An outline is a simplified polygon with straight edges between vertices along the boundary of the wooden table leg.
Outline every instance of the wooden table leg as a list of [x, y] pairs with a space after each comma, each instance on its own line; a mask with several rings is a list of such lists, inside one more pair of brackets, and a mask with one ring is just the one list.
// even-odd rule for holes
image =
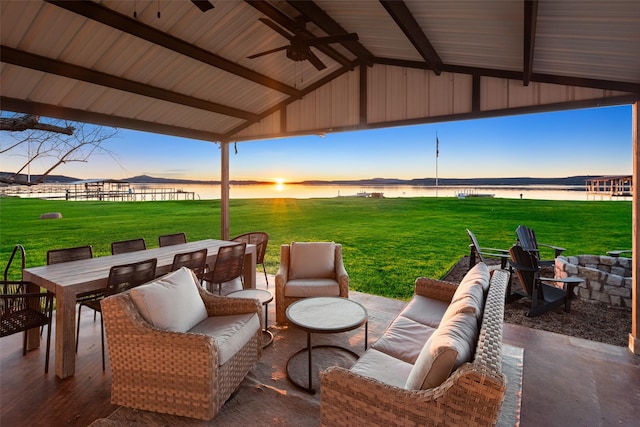
[[74, 375], [75, 371], [75, 328], [76, 314], [75, 310], [76, 302], [76, 295], [71, 292], [65, 293], [61, 288], [56, 295], [56, 323], [55, 346], [55, 371], [57, 376], [63, 379]]

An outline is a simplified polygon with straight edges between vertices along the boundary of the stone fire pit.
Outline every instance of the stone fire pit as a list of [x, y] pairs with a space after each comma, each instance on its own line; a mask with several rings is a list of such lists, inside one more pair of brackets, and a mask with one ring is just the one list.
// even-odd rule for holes
[[577, 288], [578, 298], [600, 302], [616, 307], [631, 308], [632, 304], [631, 271], [631, 258], [590, 255], [568, 256], [570, 257], [560, 256], [555, 259], [555, 276], [560, 278], [577, 276], [585, 280]]

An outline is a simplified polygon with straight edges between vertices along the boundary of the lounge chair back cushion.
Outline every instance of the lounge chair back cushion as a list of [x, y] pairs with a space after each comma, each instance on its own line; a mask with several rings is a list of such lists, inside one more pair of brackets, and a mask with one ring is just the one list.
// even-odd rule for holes
[[472, 360], [473, 352], [476, 346], [479, 327], [475, 311], [473, 312], [459, 312], [442, 321], [439, 326], [424, 345], [407, 379], [405, 388], [414, 390], [434, 388], [443, 383], [454, 370], [464, 363]]
[[335, 279], [335, 242], [292, 242], [290, 246], [290, 254], [289, 279]]
[[177, 332], [186, 332], [208, 317], [205, 305], [197, 289], [198, 281], [193, 272], [185, 266], [147, 284], [133, 288], [130, 292], [133, 301], [143, 318], [156, 328]]

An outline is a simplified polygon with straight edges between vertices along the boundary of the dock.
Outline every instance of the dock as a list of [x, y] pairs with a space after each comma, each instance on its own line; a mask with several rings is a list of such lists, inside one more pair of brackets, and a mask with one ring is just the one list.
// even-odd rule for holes
[[585, 181], [587, 196], [591, 195], [596, 196], [608, 196], [609, 198], [618, 197], [632, 197], [633, 189], [633, 180], [631, 175], [627, 175], [625, 176], [605, 176], [596, 178], [592, 178]]
[[161, 201], [195, 200], [195, 192], [185, 191], [181, 189], [166, 187], [157, 187], [151, 184], [138, 184], [134, 185], [126, 181], [114, 180], [87, 180], [66, 184], [41, 184], [30, 186], [17, 186], [5, 187], [0, 190], [2, 194], [8, 196], [27, 197], [47, 199], [59, 199], [79, 201]]

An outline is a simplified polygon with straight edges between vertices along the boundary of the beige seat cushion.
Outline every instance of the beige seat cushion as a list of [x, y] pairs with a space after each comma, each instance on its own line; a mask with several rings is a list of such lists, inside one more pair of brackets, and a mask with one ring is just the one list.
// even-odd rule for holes
[[402, 311], [403, 316], [422, 324], [435, 328], [437, 328], [440, 323], [443, 316], [450, 304], [447, 302], [418, 295], [414, 295], [412, 299]]
[[462, 364], [470, 361], [477, 343], [478, 333], [478, 324], [475, 313], [459, 312], [442, 322], [438, 328], [426, 342], [412, 369], [405, 385], [406, 389], [429, 389], [438, 386], [448, 378], [450, 374]]
[[290, 258], [288, 279], [335, 279], [335, 242], [292, 242], [290, 246]]
[[209, 317], [192, 328], [189, 332], [194, 333], [199, 333], [214, 337], [216, 341], [218, 349], [218, 362], [219, 366], [223, 365], [229, 360], [254, 336], [261, 327], [259, 318], [256, 313]]
[[333, 279], [294, 279], [287, 282], [285, 286], [285, 297], [294, 297], [301, 298], [321, 296], [339, 296], [340, 290], [338, 282]]
[[378, 340], [374, 343], [373, 348], [409, 363], [414, 364], [422, 349], [424, 344], [436, 329], [400, 315], [392, 323]]
[[399, 359], [397, 359], [385, 353], [370, 348], [351, 368], [350, 371], [367, 377], [376, 379], [386, 384], [400, 388], [404, 387], [406, 381], [412, 369], [412, 365]]
[[205, 305], [197, 290], [199, 285], [193, 272], [186, 267], [182, 268], [159, 278], [147, 284], [131, 289], [130, 294], [135, 305], [143, 318], [152, 325], [160, 329], [178, 332], [186, 332], [208, 317]]

